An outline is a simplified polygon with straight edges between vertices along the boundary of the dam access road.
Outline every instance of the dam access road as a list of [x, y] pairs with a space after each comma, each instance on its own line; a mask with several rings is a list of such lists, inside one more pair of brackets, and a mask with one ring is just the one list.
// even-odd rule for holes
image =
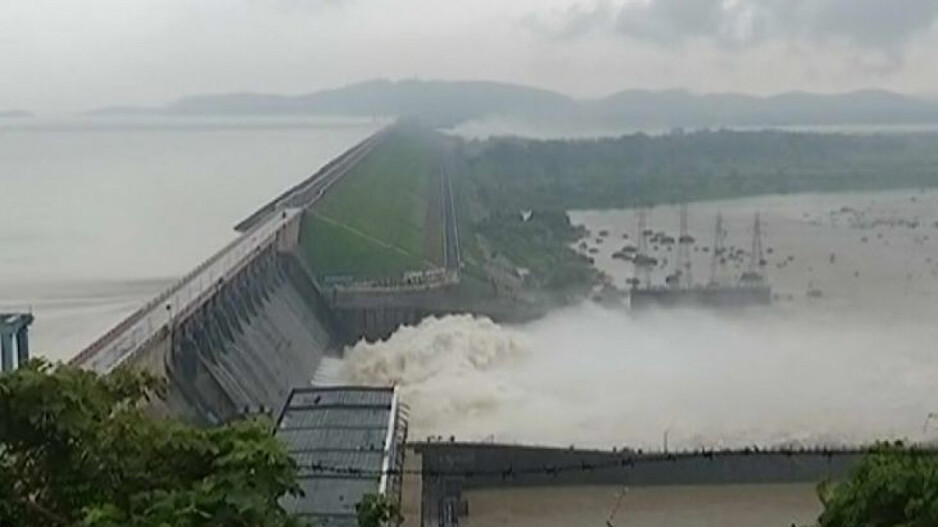
[[[326, 253], [334, 249], [319, 237], [301, 234], [314, 215], [309, 211], [341, 193], [341, 203], [354, 205], [356, 194], [370, 189], [371, 178], [363, 188], [358, 178], [392, 177], [407, 166], [389, 169], [385, 163], [412, 135], [407, 125], [393, 124], [372, 135], [238, 224], [241, 235], [75, 356], [70, 363], [105, 374], [123, 365], [145, 369], [168, 380], [168, 395], [153, 404], [165, 413], [202, 423], [222, 422], [252, 410], [278, 408], [291, 389], [308, 384], [323, 357], [339, 355], [342, 346], [364, 338], [384, 338], [402, 324], [416, 323], [427, 315], [452, 313], [460, 309], [457, 299], [447, 297], [449, 289], [458, 284], [459, 256], [455, 200], [448, 171], [439, 167], [440, 186], [424, 198], [442, 215], [438, 261], [439, 268], [404, 275], [444, 276], [445, 280], [427, 281], [416, 287], [412, 281], [390, 278], [380, 287], [361, 290], [355, 284], [322, 286], [322, 273], [307, 256], [310, 249]], [[411, 195], [409, 187], [400, 194]]]
[[387, 129], [382, 129], [352, 148], [299, 184], [285, 192], [235, 226], [239, 236], [188, 274], [79, 353], [69, 362], [103, 373], [109, 372], [142, 348], [161, 331], [168, 331], [170, 326], [182, 320], [192, 305], [197, 304], [235, 274], [265, 248], [276, 242], [277, 236], [282, 236], [288, 226], [299, 222], [304, 208], [312, 206], [335, 183], [345, 175], [379, 143]]

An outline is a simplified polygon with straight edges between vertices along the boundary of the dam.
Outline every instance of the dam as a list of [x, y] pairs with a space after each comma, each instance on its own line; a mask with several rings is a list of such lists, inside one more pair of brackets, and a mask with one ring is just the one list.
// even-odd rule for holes
[[[469, 304], [451, 291], [460, 283], [459, 245], [452, 184], [446, 163], [428, 164], [425, 171], [433, 185], [427, 191], [428, 221], [441, 221], [439, 254], [431, 251], [380, 276], [336, 276], [336, 268], [316, 264], [326, 242], [317, 236], [320, 219], [373, 250], [387, 250], [388, 245], [361, 229], [353, 217], [341, 223], [322, 212], [319, 203], [333, 197], [338, 188], [356, 184], [345, 176], [362, 179], [373, 176], [359, 173], [382, 165], [381, 150], [396, 147], [410, 131], [395, 123], [374, 133], [307, 178], [263, 206], [235, 226], [239, 236], [77, 354], [71, 364], [105, 373], [123, 365], [145, 369], [169, 381], [166, 395], [154, 405], [161, 411], [197, 423], [221, 423], [246, 413], [279, 409], [293, 388], [307, 386], [323, 357], [338, 358], [342, 347], [362, 339], [374, 340], [386, 337], [403, 324], [415, 324], [428, 315], [478, 310], [509, 319], [514, 313], [510, 306]], [[413, 193], [405, 180], [402, 193]], [[363, 260], [357, 252], [353, 262]]]
[[[124, 365], [145, 369], [167, 380], [167, 393], [153, 404], [155, 411], [205, 425], [223, 423], [254, 412], [277, 414], [297, 389], [306, 388], [324, 359], [339, 359], [345, 346], [360, 340], [382, 340], [404, 324], [414, 324], [428, 316], [467, 312], [487, 315], [498, 321], [523, 320], [531, 315], [510, 302], [463, 297], [457, 288], [465, 282], [453, 186], [448, 164], [438, 165], [427, 195], [435, 196], [425, 215], [441, 225], [438, 249], [407, 260], [416, 248], [406, 240], [386, 240], [364, 230], [352, 220], [342, 223], [322, 209], [322, 203], [362, 174], [354, 172], [374, 161], [383, 145], [395, 140], [398, 125], [391, 125], [363, 141], [238, 224], [238, 237], [78, 354], [71, 363], [104, 374]], [[470, 493], [501, 488], [630, 484], [640, 486], [791, 484], [841, 477], [861, 453], [856, 449], [793, 451], [743, 449], [720, 452], [670, 453], [611, 452], [437, 441], [413, 444], [404, 460], [369, 476], [376, 478], [403, 476], [402, 495], [415, 497], [417, 504], [410, 508], [419, 525], [456, 525], [464, 514], [464, 497]], [[342, 264], [362, 264], [362, 254], [400, 257], [401, 264], [384, 278], [338, 274], [336, 262], [309, 257], [319, 244], [335, 243], [337, 232], [360, 244]], [[310, 468], [312, 476], [343, 474], [349, 467], [323, 464]], [[354, 214], [369, 214], [365, 206]]]
[[306, 386], [321, 357], [334, 352], [339, 344], [336, 328], [314, 279], [296, 255], [304, 208], [293, 206], [306, 197], [312, 205], [323, 193], [323, 189], [343, 176], [353, 164], [383, 139], [384, 129], [360, 143], [238, 226], [242, 232], [237, 238], [76, 355], [71, 364], [105, 373], [125, 364], [149, 371], [169, 381], [166, 396], [155, 404], [159, 410], [198, 423], [220, 423], [249, 411], [278, 409], [294, 386]]

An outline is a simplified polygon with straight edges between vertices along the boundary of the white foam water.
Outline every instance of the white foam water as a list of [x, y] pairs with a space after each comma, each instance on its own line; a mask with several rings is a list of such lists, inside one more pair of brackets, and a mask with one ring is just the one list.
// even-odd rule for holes
[[900, 319], [863, 317], [831, 311], [761, 311], [730, 316], [694, 311], [659, 312], [636, 318], [627, 312], [588, 304], [556, 312], [532, 324], [506, 328], [483, 318], [455, 316], [427, 319], [415, 327], [404, 327], [384, 342], [361, 343], [347, 350], [343, 373], [348, 381], [384, 385], [397, 383], [411, 409], [412, 436], [453, 435], [460, 439], [530, 442], [555, 445], [661, 447], [667, 435], [672, 448], [791, 444], [835, 444], [868, 442], [881, 438], [927, 439], [931, 434], [923, 426], [929, 412], [938, 409], [934, 388], [938, 383], [938, 361], [933, 347], [938, 331], [927, 316]]

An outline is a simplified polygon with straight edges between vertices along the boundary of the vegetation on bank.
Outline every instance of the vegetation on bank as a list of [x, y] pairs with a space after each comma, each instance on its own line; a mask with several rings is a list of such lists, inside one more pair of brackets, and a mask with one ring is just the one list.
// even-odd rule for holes
[[440, 200], [432, 185], [439, 163], [434, 137], [428, 132], [407, 125], [392, 131], [388, 138], [330, 189], [305, 216], [301, 239], [303, 253], [313, 269], [323, 276], [336, 275], [365, 279], [395, 277], [406, 271], [420, 270], [442, 261], [438, 243], [428, 242], [428, 229], [441, 219], [428, 217], [430, 200]]
[[[676, 132], [661, 136], [636, 135], [588, 140], [534, 140], [515, 138], [497, 138], [481, 141], [465, 141], [461, 146], [460, 166], [478, 219], [476, 230], [496, 252], [506, 255], [519, 266], [531, 268], [536, 286], [547, 289], [585, 292], [597, 277], [589, 275], [590, 264], [570, 248], [575, 233], [558, 215], [570, 209], [613, 208], [796, 192], [855, 190], [938, 186], [938, 134], [898, 135], [853, 135], [780, 132], [703, 131], [691, 133]], [[521, 210], [535, 210], [541, 219], [555, 217], [549, 222], [520, 225], [517, 220]]]
[[506, 138], [468, 143], [465, 166], [476, 182], [480, 198], [490, 210], [606, 208], [802, 192], [877, 189], [905, 187], [928, 187], [938, 185], [938, 134], [870, 135], [816, 134], [774, 131], [704, 131], [653, 136], [641, 134], [592, 140], [556, 140], [546, 141]]
[[819, 486], [819, 494], [825, 509], [817, 522], [819, 527], [926, 527], [938, 525], [938, 463], [934, 453], [907, 447], [900, 443], [884, 443], [879, 445], [854, 469], [846, 480], [835, 485], [824, 483]]
[[578, 297], [591, 288], [598, 276], [583, 255], [579, 255], [569, 247], [583, 235], [581, 229], [572, 226], [566, 213], [558, 211], [532, 211], [528, 214], [496, 212], [476, 224], [477, 234], [482, 236], [492, 249], [491, 259], [503, 257], [528, 273], [527, 285], [550, 295], [553, 300], [570, 300]]
[[281, 507], [278, 500], [285, 495], [298, 492], [295, 463], [270, 432], [270, 424], [259, 421], [239, 422], [212, 428], [199, 428], [152, 416], [143, 408], [149, 398], [161, 392], [161, 382], [147, 374], [122, 369], [105, 376], [71, 367], [34, 360], [16, 371], [0, 376], [0, 525], [43, 527], [281, 527], [302, 525]]
[[[483, 284], [495, 284], [501, 275], [523, 269], [530, 273], [525, 281], [527, 289], [567, 298], [582, 297], [600, 278], [584, 258], [570, 248], [579, 234], [562, 215], [569, 209], [623, 207], [771, 194], [935, 186], [938, 182], [938, 134], [850, 135], [763, 131], [705, 131], [652, 136], [642, 134], [591, 140], [533, 140], [513, 138], [467, 141], [445, 137], [409, 124], [396, 129], [384, 143], [323, 197], [304, 219], [302, 248], [313, 269], [322, 275], [366, 279], [395, 277], [404, 272], [438, 266], [442, 263], [442, 210], [439, 204], [439, 169], [446, 155], [452, 155], [454, 187], [464, 274]], [[534, 222], [520, 222], [521, 211], [535, 210]]]

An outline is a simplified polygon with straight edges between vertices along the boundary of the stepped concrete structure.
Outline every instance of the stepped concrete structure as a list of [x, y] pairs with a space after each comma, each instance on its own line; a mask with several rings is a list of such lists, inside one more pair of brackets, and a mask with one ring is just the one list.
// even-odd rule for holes
[[296, 252], [304, 213], [383, 139], [385, 128], [359, 143], [300, 184], [286, 192], [237, 226], [240, 236], [75, 356], [70, 363], [104, 373], [124, 365], [145, 369], [169, 381], [167, 394], [153, 405], [157, 411], [182, 417], [195, 423], [220, 423], [246, 413], [279, 408], [293, 388], [308, 385], [322, 358], [336, 354], [341, 345], [332, 312], [315, 279]]
[[[363, 338], [371, 340], [387, 337], [402, 324], [417, 324], [424, 316], [474, 311], [477, 306], [466, 305], [450, 293], [459, 282], [458, 234], [449, 171], [442, 175], [446, 181], [438, 198], [445, 213], [443, 268], [376, 284], [348, 284], [323, 286], [298, 248], [305, 214], [394, 131], [396, 124], [374, 133], [308, 178], [265, 205], [235, 227], [240, 236], [75, 356], [71, 363], [103, 373], [124, 365], [145, 369], [169, 381], [166, 396], [153, 404], [157, 410], [199, 423], [219, 423], [247, 413], [279, 408], [293, 388], [309, 386], [322, 361], [337, 360], [344, 346]], [[509, 316], [515, 313], [510, 306], [494, 307]]]

